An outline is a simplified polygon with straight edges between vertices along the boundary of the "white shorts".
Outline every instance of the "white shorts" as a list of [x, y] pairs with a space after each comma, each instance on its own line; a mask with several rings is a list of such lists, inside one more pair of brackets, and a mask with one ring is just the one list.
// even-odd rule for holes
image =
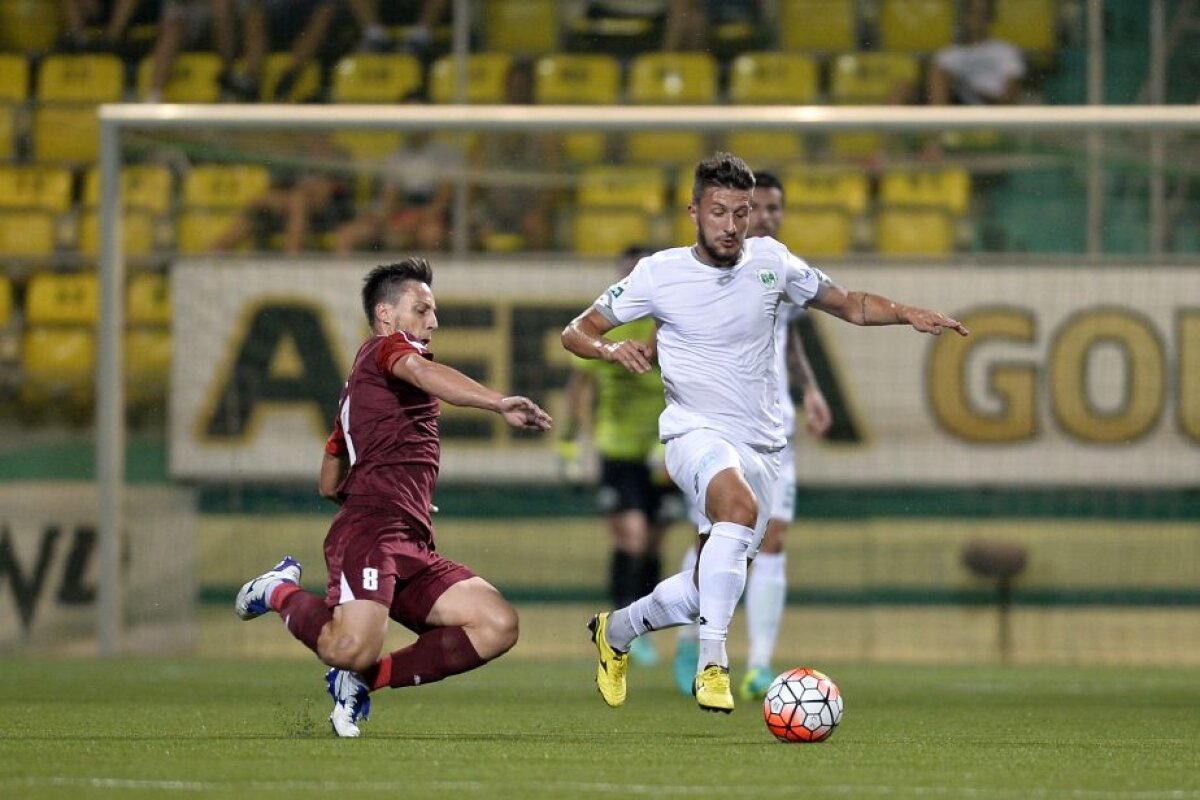
[[749, 555], [755, 555], [761, 542], [771, 515], [773, 488], [780, 469], [780, 452], [765, 452], [756, 450], [745, 444], [731, 441], [715, 431], [700, 428], [666, 442], [666, 465], [669, 473], [686, 497], [700, 534], [708, 534], [713, 524], [704, 513], [704, 501], [710, 481], [718, 473], [729, 468], [738, 468], [754, 493], [759, 508]]
[[772, 490], [772, 503], [769, 518], [789, 523], [794, 520], [796, 501], [796, 454], [793, 437], [789, 437], [786, 446], [779, 454], [781, 463], [779, 473]]

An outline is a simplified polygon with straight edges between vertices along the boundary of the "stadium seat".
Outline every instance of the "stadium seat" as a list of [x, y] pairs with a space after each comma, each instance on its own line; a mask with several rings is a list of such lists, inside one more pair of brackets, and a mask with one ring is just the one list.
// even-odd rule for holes
[[558, 14], [560, 3], [555, 0], [489, 0], [484, 7], [484, 49], [522, 55], [536, 55], [553, 52], [559, 48], [560, 23]]
[[0, 208], [11, 209], [38, 209], [61, 214], [71, 209], [73, 176], [68, 169], [42, 165], [0, 165]]
[[[581, 54], [559, 53], [541, 57], [536, 63], [534, 70], [534, 97], [537, 104], [572, 104], [611, 105], [620, 102], [621, 74], [619, 63], [614, 57], [601, 54]], [[576, 163], [595, 163], [605, 159], [608, 137], [602, 132], [570, 131], [563, 134], [563, 153], [567, 160]]]
[[677, 166], [693, 165], [710, 153], [706, 137], [703, 133], [687, 131], [638, 131], [627, 134], [624, 153], [625, 157], [632, 163]]
[[43, 104], [72, 103], [96, 104], [121, 100], [124, 93], [124, 66], [117, 56], [109, 54], [87, 54], [81, 55], [51, 54], [42, 61], [37, 71], [37, 101]]
[[99, 124], [96, 105], [44, 105], [34, 109], [33, 116], [32, 135], [33, 151], [37, 161], [76, 164], [94, 162], [98, 159], [99, 139]]
[[917, 52], [928, 53], [953, 42], [955, 27], [955, 10], [956, 0], [883, 0], [880, 12], [880, 49], [887, 51]]
[[[484, 53], [473, 53], [467, 56], [466, 96], [464, 101], [471, 104], [501, 104], [507, 101], [507, 78], [513, 63], [513, 57], [506, 53], [488, 52]], [[453, 103], [457, 101], [457, 77], [456, 60], [454, 56], [444, 56], [435, 60], [430, 69], [429, 84], [430, 99], [436, 103]]]
[[22, 342], [20, 397], [21, 403], [28, 408], [41, 410], [50, 405], [66, 404], [77, 408], [87, 406], [92, 399], [95, 362], [95, 336], [90, 328], [78, 325], [65, 327], [33, 325], [26, 328]]
[[[153, 216], [146, 211], [127, 208], [123, 213], [121, 232], [123, 251], [126, 256], [148, 256], [155, 250], [155, 224]], [[81, 254], [91, 257], [98, 257], [100, 249], [99, 228], [99, 210], [92, 208], [82, 213], [79, 225], [78, 249]]]
[[824, 52], [853, 50], [858, 48], [858, 26], [855, 8], [855, 0], [779, 0], [779, 32], [781, 49]]
[[833, 208], [791, 208], [784, 216], [777, 238], [802, 257], [835, 257], [847, 254], [851, 250], [852, 236], [852, 219], [844, 210]]
[[729, 132], [726, 136], [726, 150], [740, 156], [754, 168], [768, 166], [777, 168], [803, 159], [806, 151], [804, 140], [800, 134], [787, 131], [751, 130]]
[[[196, 255], [208, 252], [220, 236], [226, 232], [239, 215], [237, 211], [222, 209], [212, 210], [208, 209], [184, 210], [179, 216], [176, 248], [181, 255]], [[248, 242], [243, 249], [250, 247]]]
[[[156, 214], [165, 214], [173, 208], [173, 175], [168, 167], [155, 164], [135, 164], [122, 167], [120, 175], [122, 204], [128, 209], [140, 209]], [[89, 168], [85, 175], [83, 199], [83, 206], [90, 208], [98, 206], [100, 198], [100, 173], [97, 165]]]
[[[275, 89], [281, 77], [292, 66], [292, 57], [290, 53], [270, 53], [265, 59], [260, 86], [260, 99], [265, 102], [275, 102]], [[292, 89], [282, 101], [287, 102], [307, 102], [316, 98], [321, 88], [320, 65], [310, 62], [301, 67], [300, 77], [295, 83]]]
[[7, 256], [28, 257], [46, 256], [54, 252], [56, 240], [56, 230], [54, 216], [50, 212], [22, 210], [0, 212], [0, 252]]
[[182, 195], [183, 205], [187, 208], [238, 209], [247, 206], [270, 188], [271, 178], [267, 167], [256, 164], [207, 164], [193, 167], [184, 177]]
[[629, 102], [636, 104], [695, 104], [702, 105], [714, 103], [717, 98], [717, 64], [713, 56], [700, 52], [678, 53], [658, 53], [641, 53], [630, 59], [628, 89]]
[[12, 283], [7, 275], [0, 273], [0, 328], [6, 328], [11, 325], [14, 319], [13, 310], [13, 292]]
[[575, 211], [573, 223], [573, 238], [575, 251], [580, 255], [602, 257], [615, 257], [628, 247], [634, 245], [647, 245], [650, 241], [650, 225], [647, 215], [642, 212], [617, 209], [594, 209], [580, 208]]
[[967, 212], [970, 203], [971, 185], [970, 174], [964, 169], [939, 169], [935, 170], [900, 170], [886, 173], [881, 178], [879, 188], [879, 200], [881, 204], [894, 207], [916, 207], [939, 208], [957, 216]]
[[140, 272], [131, 277], [128, 282], [126, 298], [126, 317], [129, 325], [154, 326], [169, 326], [171, 319], [170, 285], [166, 275], [152, 272]]
[[990, 31], [992, 37], [1008, 41], [1025, 51], [1046, 53], [1055, 50], [1057, 43], [1058, 21], [1056, 8], [1057, 0], [996, 0], [995, 16]]
[[860, 53], [844, 53], [835, 57], [831, 66], [830, 87], [831, 99], [838, 104], [887, 104], [901, 101], [917, 85], [920, 75], [920, 67], [916, 56], [905, 53], [864, 52]]
[[99, 283], [96, 273], [59, 273], [39, 272], [30, 277], [26, 288], [25, 307], [25, 322], [31, 325], [93, 325], [99, 320]]
[[781, 104], [804, 105], [816, 103], [819, 91], [819, 72], [817, 62], [810, 56], [799, 53], [773, 52], [744, 53], [734, 59], [730, 66], [729, 85], [729, 100], [736, 104]]
[[885, 255], [920, 257], [942, 257], [951, 253], [954, 245], [954, 228], [952, 219], [945, 211], [935, 209], [884, 208], [876, 216], [875, 242], [877, 251]]
[[29, 79], [29, 63], [23, 54], [0, 52], [0, 103], [23, 103], [28, 99]]
[[839, 209], [851, 215], [860, 215], [866, 211], [869, 197], [869, 185], [867, 176], [859, 172], [833, 169], [821, 169], [809, 167], [798, 167], [786, 171], [782, 177], [786, 201], [789, 208], [810, 207], [829, 207]]
[[19, 110], [16, 106], [0, 102], [0, 160], [11, 159], [16, 153], [16, 146]]
[[165, 327], [134, 327], [126, 330], [123, 341], [126, 402], [136, 409], [161, 404], [166, 398], [170, 375], [172, 341], [170, 330]]
[[356, 53], [344, 57], [338, 61], [333, 72], [331, 98], [336, 103], [399, 103], [421, 88], [423, 80], [422, 68], [416, 57], [408, 54], [380, 54]]
[[[222, 69], [220, 58], [213, 52], [186, 52], [179, 54], [171, 66], [167, 81], [162, 92], [162, 101], [170, 103], [214, 103], [220, 100], [222, 93], [217, 79]], [[149, 95], [153, 73], [153, 55], [148, 55], [140, 61], [137, 73], [137, 97], [144, 99]]]
[[579, 208], [614, 208], [635, 209], [650, 215], [662, 213], [666, 205], [666, 175], [662, 169], [649, 166], [592, 166], [581, 171], [576, 201]]
[[42, 0], [0, 0], [0, 50], [19, 52], [46, 52], [53, 48], [62, 27], [62, 10], [59, 3]]

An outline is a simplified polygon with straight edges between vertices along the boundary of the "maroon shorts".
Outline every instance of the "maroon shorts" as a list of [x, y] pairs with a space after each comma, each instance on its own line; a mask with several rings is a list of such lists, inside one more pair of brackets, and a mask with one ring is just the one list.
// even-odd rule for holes
[[325, 540], [324, 549], [328, 573], [326, 604], [331, 607], [353, 600], [369, 600], [388, 607], [391, 618], [418, 633], [427, 630], [426, 621], [433, 604], [451, 585], [476, 576], [469, 568], [438, 554], [424, 537], [414, 532], [410, 525], [390, 511], [366, 507], [343, 507], [336, 515]]

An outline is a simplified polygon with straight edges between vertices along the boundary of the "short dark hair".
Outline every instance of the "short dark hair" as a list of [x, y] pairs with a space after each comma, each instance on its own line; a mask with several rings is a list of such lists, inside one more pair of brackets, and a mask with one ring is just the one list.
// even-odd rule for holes
[[765, 170], [754, 172], [756, 188], [778, 189], [782, 195], [784, 188], [781, 181], [775, 173]]
[[698, 204], [701, 196], [706, 188], [715, 187], [744, 190], [752, 190], [755, 186], [755, 175], [741, 158], [727, 152], [717, 152], [713, 156], [697, 165], [694, 178], [692, 198], [692, 202]]
[[372, 269], [365, 278], [362, 293], [363, 306], [369, 325], [374, 323], [374, 310], [377, 304], [384, 302], [393, 303], [404, 290], [404, 284], [412, 280], [432, 286], [432, 268], [426, 259], [418, 257], [410, 257], [399, 262], [378, 266]]

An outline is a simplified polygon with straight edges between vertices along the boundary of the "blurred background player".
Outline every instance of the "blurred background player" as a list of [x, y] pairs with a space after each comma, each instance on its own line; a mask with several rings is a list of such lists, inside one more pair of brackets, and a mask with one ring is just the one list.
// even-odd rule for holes
[[[609, 570], [609, 594], [614, 608], [622, 608], [653, 589], [661, 577], [661, 545], [671, 523], [682, 515], [682, 497], [664, 470], [658, 433], [658, 418], [665, 406], [661, 373], [657, 366], [640, 375], [605, 361], [574, 358], [574, 370], [566, 387], [566, 421], [561, 447], [564, 464], [570, 471], [590, 443], [601, 460], [596, 506], [608, 516], [612, 549]], [[654, 336], [654, 321], [648, 318], [620, 327], [621, 336], [651, 343]], [[642, 637], [635, 641], [629, 653], [635, 662], [649, 665], [658, 660], [650, 637]], [[641, 246], [630, 246], [619, 260], [618, 280], [627, 276], [649, 249]]]
[[[434, 360], [428, 346], [438, 325], [429, 263], [418, 257], [372, 269], [362, 289], [363, 306], [373, 333], [359, 350], [339, 401], [338, 412], [320, 469], [320, 494], [340, 505], [325, 541], [328, 581], [324, 598], [300, 589], [301, 565], [289, 557], [241, 587], [234, 610], [245, 621], [274, 610], [281, 614], [290, 633], [330, 665], [326, 684], [335, 704], [329, 721], [338, 737], [358, 737], [358, 721], [368, 716], [371, 690], [428, 684], [478, 667], [508, 651], [517, 640], [517, 612], [494, 587], [466, 566], [437, 554], [431, 515], [441, 451], [438, 421], [440, 402], [496, 412], [513, 428], [548, 431], [551, 417], [527, 397], [505, 396]], [[389, 617], [419, 635], [413, 644], [381, 657]]]
[[[797, 306], [789, 305], [776, 330], [776, 369], [779, 376], [779, 404], [787, 436], [787, 444], [781, 454], [781, 470], [773, 490], [772, 506], [765, 537], [750, 570], [745, 591], [746, 616], [748, 631], [748, 671], [740, 686], [740, 694], [746, 700], [762, 697], [774, 676], [771, 663], [786, 602], [787, 589], [785, 539], [788, 526], [794, 517], [796, 488], [795, 451], [796, 410], [791, 391], [793, 385], [802, 391], [807, 433], [814, 436], [825, 436], [832, 423], [831, 413], [806, 356], [795, 322], [806, 312]], [[767, 171], [757, 171], [748, 237], [778, 236], [785, 209], [783, 185], [777, 176]], [[680, 628], [674, 665], [676, 684], [682, 693], [690, 694], [697, 655], [697, 625]], [[689, 571], [695, 567], [696, 551], [694, 545], [685, 554], [682, 568]]]

